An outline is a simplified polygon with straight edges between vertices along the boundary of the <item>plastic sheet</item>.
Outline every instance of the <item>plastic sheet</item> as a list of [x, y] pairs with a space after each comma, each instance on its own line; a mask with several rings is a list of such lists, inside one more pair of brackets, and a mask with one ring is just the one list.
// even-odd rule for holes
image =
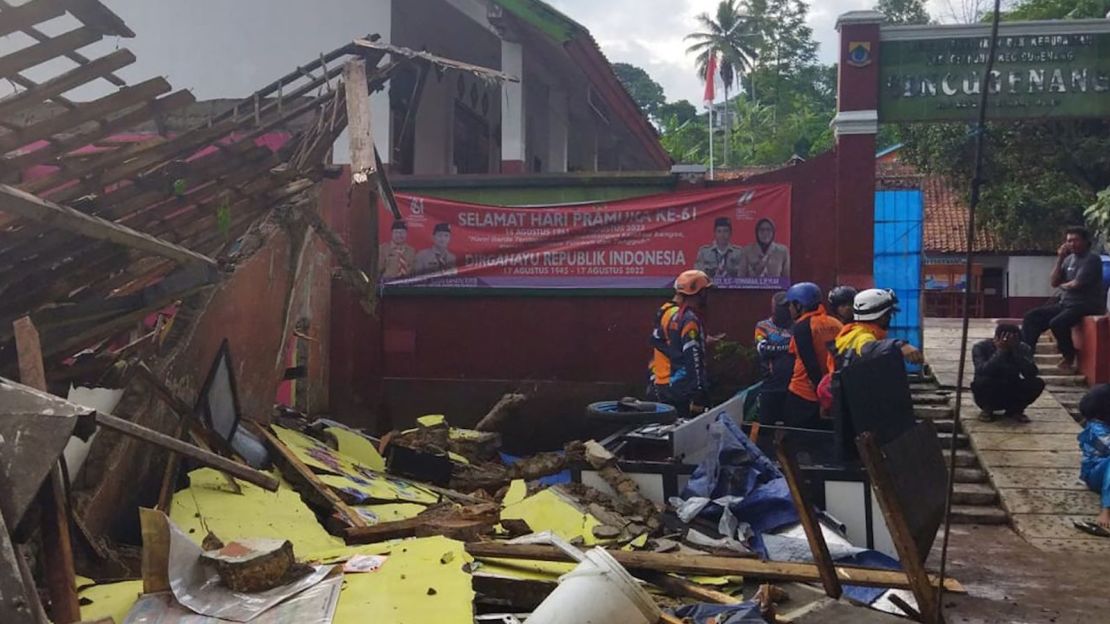
[[[251, 619], [252, 624], [332, 624], [343, 581], [341, 576], [321, 582]], [[121, 624], [222, 624], [235, 621], [197, 614], [179, 604], [169, 591], [141, 596]]]
[[733, 605], [725, 605], [703, 604], [685, 605], [674, 610], [673, 614], [685, 622], [690, 621], [696, 624], [767, 624], [761, 615], [759, 605], [751, 601]]
[[[726, 496], [731, 497], [727, 507], [739, 522], [749, 524], [754, 534], [752, 541], [753, 548], [765, 555], [761, 535], [800, 521], [786, 481], [778, 469], [743, 433], [727, 414], [723, 414], [709, 427], [716, 452], [709, 453], [695, 470], [682, 493], [682, 498], [688, 500], [694, 497], [708, 498], [714, 501]], [[705, 507], [700, 515], [719, 520], [725, 507], [714, 502]]]
[[239, 622], [251, 621], [275, 605], [320, 583], [331, 571], [334, 566], [316, 566], [312, 573], [295, 581], [264, 592], [251, 593], [235, 592], [222, 584], [214, 568], [203, 564], [200, 559], [202, 550], [174, 525], [170, 523], [169, 576], [170, 584], [174, 597], [184, 606], [199, 614]]

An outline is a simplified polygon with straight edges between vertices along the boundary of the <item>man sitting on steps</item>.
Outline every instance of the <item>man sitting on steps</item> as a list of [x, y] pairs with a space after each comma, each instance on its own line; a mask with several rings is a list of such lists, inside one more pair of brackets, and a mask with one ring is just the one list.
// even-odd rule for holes
[[1030, 421], [1023, 411], [1040, 396], [1045, 386], [1035, 363], [1033, 349], [1020, 341], [1021, 330], [1014, 324], [998, 324], [994, 338], [978, 342], [973, 347], [972, 353], [974, 372], [971, 388], [975, 402], [982, 410], [980, 419], [988, 422], [995, 419], [994, 411], [1002, 410], [1005, 416], [1023, 423]]
[[1031, 348], [1035, 348], [1041, 334], [1050, 329], [1055, 337], [1059, 351], [1063, 359], [1058, 368], [1066, 372], [1074, 372], [1076, 351], [1072, 341], [1071, 329], [1087, 315], [1103, 315], [1106, 311], [1102, 285], [1102, 268], [1100, 255], [1091, 252], [1091, 235], [1084, 227], [1074, 226], [1067, 228], [1065, 242], [1060, 246], [1056, 263], [1050, 277], [1052, 287], [1061, 289], [1058, 300], [1032, 310], [1025, 315], [1022, 323], [1023, 341]]

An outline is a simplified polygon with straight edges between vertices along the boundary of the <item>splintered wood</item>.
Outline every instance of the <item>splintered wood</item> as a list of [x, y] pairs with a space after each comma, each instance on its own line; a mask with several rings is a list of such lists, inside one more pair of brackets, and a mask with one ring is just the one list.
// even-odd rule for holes
[[585, 443], [585, 457], [589, 464], [596, 470], [601, 477], [616, 493], [619, 498], [624, 501], [635, 510], [637, 515], [643, 517], [646, 525], [651, 533], [657, 532], [662, 526], [662, 520], [659, 510], [652, 501], [643, 496], [634, 480], [622, 472], [617, 464], [617, 458], [596, 441], [591, 440]]

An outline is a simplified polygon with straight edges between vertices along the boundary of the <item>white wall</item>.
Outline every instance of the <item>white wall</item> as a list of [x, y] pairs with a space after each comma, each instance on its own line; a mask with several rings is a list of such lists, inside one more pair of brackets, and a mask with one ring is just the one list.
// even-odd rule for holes
[[1055, 256], [1011, 256], [1008, 261], [1007, 274], [1007, 297], [1049, 297], [1056, 291], [1050, 284], [1050, 275], [1055, 263]]

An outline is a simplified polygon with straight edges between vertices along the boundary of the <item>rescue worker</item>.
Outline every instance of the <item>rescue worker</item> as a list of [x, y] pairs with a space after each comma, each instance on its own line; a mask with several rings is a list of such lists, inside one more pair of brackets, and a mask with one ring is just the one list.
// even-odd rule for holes
[[839, 370], [861, 356], [879, 355], [879, 352], [871, 353], [874, 349], [895, 348], [900, 350], [905, 360], [912, 364], [923, 364], [923, 356], [920, 350], [903, 340], [895, 339], [884, 343], [894, 314], [899, 311], [897, 295], [891, 290], [874, 288], [862, 291], [855, 296], [853, 305], [854, 311], [854, 321], [845, 325], [836, 337], [833, 352], [829, 357], [829, 370]]
[[705, 272], [698, 270], [688, 270], [679, 275], [674, 284], [675, 294], [672, 300], [665, 303], [658, 310], [651, 338], [653, 356], [650, 365], [650, 381], [647, 394], [651, 400], [672, 405], [681, 419], [705, 411], [708, 388], [706, 338], [703, 319], [707, 306], [708, 292], [714, 285]]
[[794, 358], [789, 351], [793, 322], [786, 300], [786, 291], [781, 291], [772, 296], [772, 313], [770, 317], [757, 323], [755, 329], [755, 344], [764, 370], [764, 374], [759, 396], [759, 422], [763, 424], [773, 424], [784, 422], [784, 407], [788, 386], [793, 372]]
[[842, 327], [842, 322], [827, 313], [823, 301], [824, 297], [820, 288], [811, 281], [792, 285], [787, 291], [786, 300], [794, 320], [793, 335], [790, 345], [790, 352], [795, 358], [793, 374], [789, 384], [785, 407], [785, 418], [787, 425], [796, 427], [817, 428], [821, 427], [817, 389], [822, 379], [829, 371], [829, 348]]
[[1081, 453], [1080, 474], [1081, 479], [1091, 491], [1100, 494], [1100, 512], [1094, 523], [1101, 531], [1086, 529], [1078, 523], [1078, 527], [1089, 532], [1105, 537], [1110, 526], [1110, 384], [1098, 384], [1081, 399], [1079, 406], [1080, 414], [1085, 421], [1083, 430], [1077, 435]]
[[858, 293], [854, 287], [847, 285], [838, 285], [829, 291], [828, 296], [828, 310], [830, 315], [834, 316], [844, 324], [851, 323], [854, 319], [854, 311], [853, 306], [855, 297]]
[[379, 270], [383, 279], [387, 280], [406, 277], [411, 273], [415, 265], [415, 251], [413, 247], [407, 244], [407, 237], [408, 233], [407, 224], [402, 220], [396, 220], [391, 227], [391, 241], [380, 249], [379, 258]]

